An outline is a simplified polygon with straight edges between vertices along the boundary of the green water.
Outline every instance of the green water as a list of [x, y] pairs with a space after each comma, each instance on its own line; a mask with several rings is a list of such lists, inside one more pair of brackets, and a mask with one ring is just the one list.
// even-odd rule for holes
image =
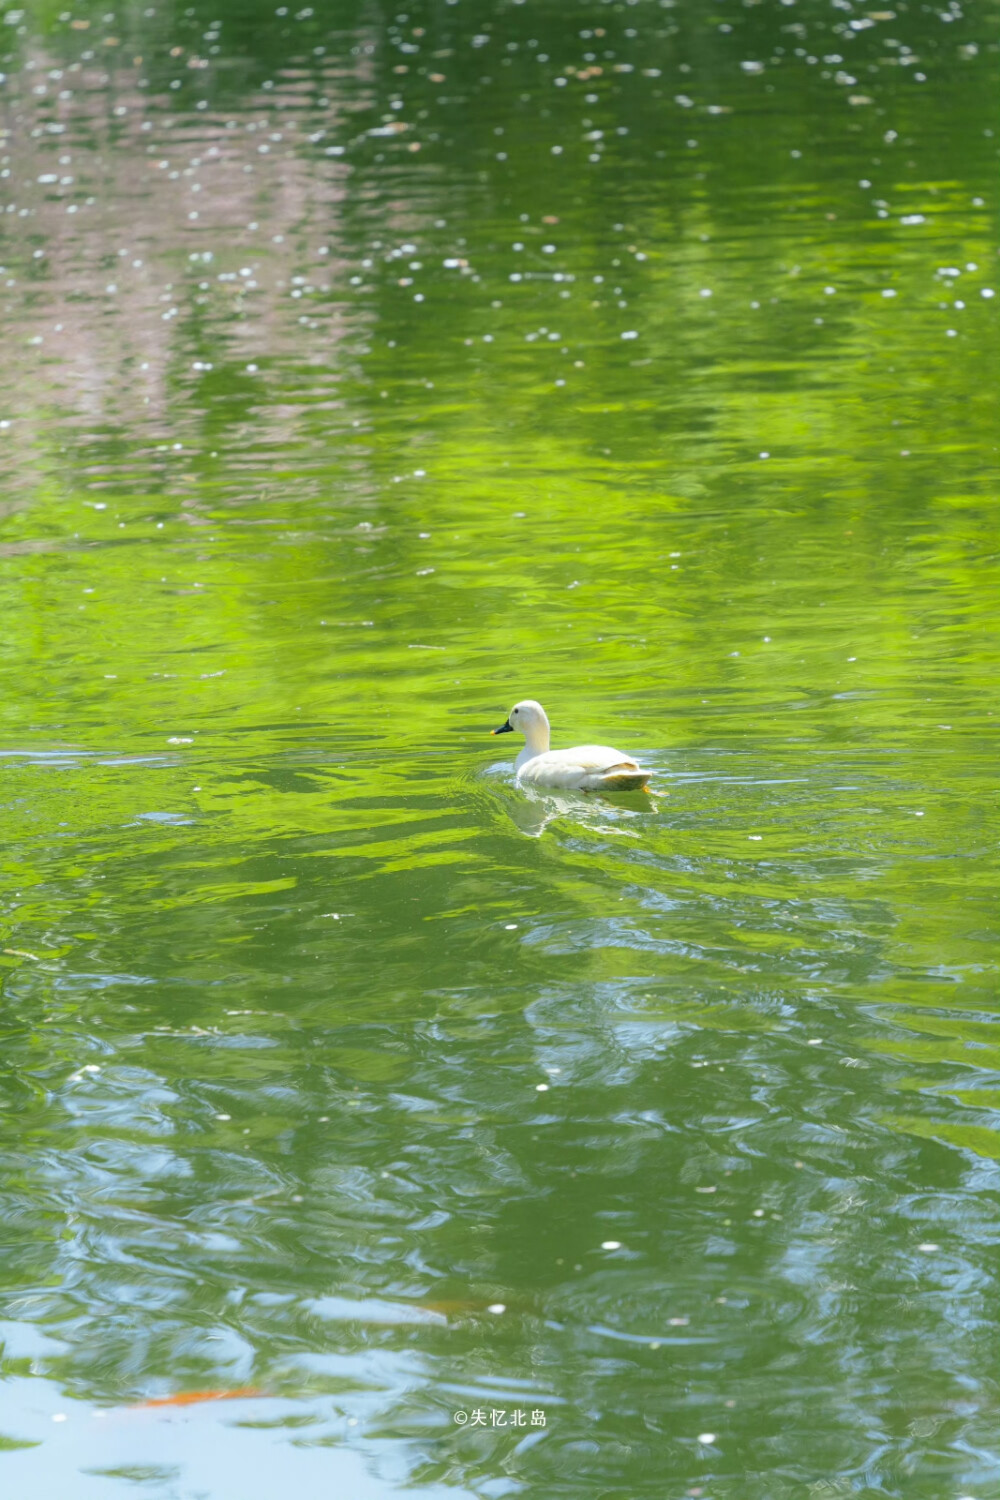
[[[11, 1500], [272, 1500], [278, 1496], [765, 1500], [990, 1500], [998, 1491], [996, 884], [997, 6], [670, 3], [267, 7], [30, 5], [1, 24], [0, 681], [0, 1490]], [[514, 741], [487, 734], [526, 695], [545, 702], [558, 746], [598, 739], [639, 755], [654, 772], [649, 796], [528, 795], [513, 784]], [[244, 1390], [227, 1401], [143, 1407], [158, 1396]]]

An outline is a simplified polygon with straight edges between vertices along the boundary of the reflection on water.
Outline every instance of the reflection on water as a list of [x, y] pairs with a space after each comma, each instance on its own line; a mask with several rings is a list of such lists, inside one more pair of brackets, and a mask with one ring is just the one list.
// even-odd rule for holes
[[569, 821], [591, 827], [595, 832], [608, 837], [623, 836], [642, 838], [645, 830], [642, 820], [642, 812], [659, 812], [660, 797], [641, 792], [614, 795], [545, 791], [519, 784], [516, 793], [505, 800], [511, 820], [522, 832], [531, 837], [540, 837], [555, 820]]
[[[781, 1497], [986, 1495], [995, 1459], [991, 1400], [997, 1329], [990, 1198], [998, 1153], [991, 816], [995, 736], [992, 578], [996, 335], [994, 45], [973, 14], [737, 5], [423, 6], [409, 12], [228, 7], [10, 12], [0, 30], [5, 207], [0, 226], [5, 361], [0, 371], [0, 779], [5, 835], [0, 936], [3, 1461], [18, 1493], [177, 1495], [367, 1494], [625, 1496]], [[650, 796], [586, 797], [517, 788], [487, 731], [518, 696], [558, 710], [559, 743], [624, 742], [655, 770]], [[229, 1398], [145, 1407], [183, 1392]]]

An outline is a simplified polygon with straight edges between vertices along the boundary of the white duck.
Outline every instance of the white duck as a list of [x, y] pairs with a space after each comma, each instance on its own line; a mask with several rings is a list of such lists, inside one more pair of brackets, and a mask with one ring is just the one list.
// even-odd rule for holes
[[524, 700], [515, 705], [505, 723], [490, 733], [496, 735], [517, 730], [524, 734], [527, 743], [517, 756], [515, 767], [518, 780], [542, 787], [588, 791], [600, 790], [611, 791], [645, 789], [651, 773], [642, 769], [634, 759], [611, 747], [598, 745], [584, 745], [557, 751], [550, 750], [550, 727], [548, 718], [541, 704], [533, 700]]

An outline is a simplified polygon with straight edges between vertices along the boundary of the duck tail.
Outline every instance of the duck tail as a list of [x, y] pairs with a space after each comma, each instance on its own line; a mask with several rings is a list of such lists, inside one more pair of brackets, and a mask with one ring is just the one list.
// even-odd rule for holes
[[601, 781], [602, 789], [619, 791], [630, 790], [646, 790], [651, 773], [639, 767], [633, 762], [623, 762], [605, 769]]

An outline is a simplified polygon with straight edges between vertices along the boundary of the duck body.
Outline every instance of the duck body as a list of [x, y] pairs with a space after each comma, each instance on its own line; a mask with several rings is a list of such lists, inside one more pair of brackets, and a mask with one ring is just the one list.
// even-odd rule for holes
[[650, 773], [642, 769], [635, 760], [608, 746], [584, 745], [561, 751], [551, 751], [533, 756], [525, 748], [515, 763], [518, 780], [544, 787], [587, 791], [600, 790], [628, 790], [645, 788]]
[[536, 786], [565, 790], [594, 791], [617, 791], [645, 789], [651, 773], [643, 769], [634, 758], [610, 746], [585, 745], [554, 751], [550, 749], [550, 724], [542, 706], [534, 700], [522, 700], [512, 709], [505, 724], [491, 733], [498, 734], [518, 730], [525, 735], [526, 743], [515, 761], [517, 780]]

